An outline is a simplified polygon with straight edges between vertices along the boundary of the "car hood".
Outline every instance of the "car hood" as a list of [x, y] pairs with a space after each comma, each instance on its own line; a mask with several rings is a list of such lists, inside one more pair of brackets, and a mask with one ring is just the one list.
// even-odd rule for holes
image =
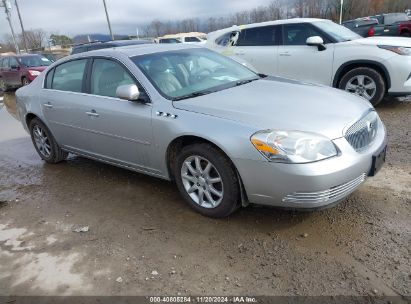
[[350, 42], [366, 45], [381, 45], [396, 46], [411, 47], [411, 40], [410, 38], [400, 37], [370, 37], [368, 38], [363, 38], [352, 41]]
[[321, 134], [331, 139], [343, 137], [343, 129], [362, 117], [372, 107], [370, 103], [364, 99], [337, 89], [316, 85], [303, 83], [287, 79], [275, 77], [268, 77], [263, 79], [239, 86], [197, 97], [173, 102], [174, 107], [178, 109], [205, 114], [236, 121], [252, 126], [259, 130], [271, 129], [298, 130]]

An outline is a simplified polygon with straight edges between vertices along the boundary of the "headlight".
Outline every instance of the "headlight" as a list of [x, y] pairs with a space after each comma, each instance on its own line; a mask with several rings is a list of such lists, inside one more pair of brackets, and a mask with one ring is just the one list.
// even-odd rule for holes
[[32, 76], [38, 76], [42, 73], [41, 72], [33, 70], [29, 70], [28, 73]]
[[400, 55], [409, 56], [411, 56], [411, 48], [408, 47], [394, 46], [379, 45], [378, 47], [382, 49], [388, 50], [396, 53]]
[[251, 141], [255, 148], [269, 160], [272, 161], [290, 163], [305, 163], [317, 161], [335, 156], [338, 154], [336, 147], [331, 140], [321, 135], [313, 133], [294, 131], [268, 130], [255, 133], [251, 138]]

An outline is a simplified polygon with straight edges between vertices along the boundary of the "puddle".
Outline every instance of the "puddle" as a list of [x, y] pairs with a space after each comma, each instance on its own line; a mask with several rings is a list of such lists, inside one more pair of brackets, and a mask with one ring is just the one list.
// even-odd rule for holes
[[27, 137], [29, 136], [18, 119], [18, 115], [17, 115], [15, 95], [13, 92], [7, 92], [2, 97], [0, 92], [0, 142], [8, 141], [8, 140], [20, 138]]

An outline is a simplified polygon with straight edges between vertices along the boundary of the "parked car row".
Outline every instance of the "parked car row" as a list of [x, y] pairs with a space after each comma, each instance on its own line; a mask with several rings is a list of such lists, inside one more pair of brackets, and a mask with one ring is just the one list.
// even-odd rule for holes
[[329, 20], [317, 19], [298, 19], [281, 20], [241, 26], [236, 26], [210, 33], [208, 37], [207, 46], [212, 49], [225, 55], [239, 57], [248, 62], [260, 73], [279, 76], [339, 88], [366, 98], [374, 105], [378, 104], [386, 95], [395, 96], [411, 95], [411, 39], [396, 37], [379, 37], [363, 38], [345, 27], [336, 24]]
[[392, 36], [411, 37], [411, 21], [408, 16], [404, 13], [390, 13], [388, 14], [384, 14], [351, 20], [344, 22], [343, 25], [355, 32], [364, 37], [381, 36]]

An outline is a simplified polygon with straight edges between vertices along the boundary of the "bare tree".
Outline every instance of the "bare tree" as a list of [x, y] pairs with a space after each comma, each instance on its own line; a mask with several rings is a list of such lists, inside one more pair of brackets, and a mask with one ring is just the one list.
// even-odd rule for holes
[[[250, 10], [235, 12], [229, 15], [222, 17], [210, 17], [204, 20], [190, 18], [177, 21], [167, 21], [163, 22], [157, 19], [152, 21], [146, 28], [145, 32], [147, 36], [150, 35], [160, 36], [165, 33], [176, 33], [181, 32], [204, 31], [208, 32], [235, 25], [239, 25], [281, 19], [297, 17], [312, 17], [328, 19], [338, 21], [340, 13], [340, 0], [273, 0], [266, 6], [260, 6]], [[411, 0], [344, 0], [343, 16], [343, 20], [345, 20], [382, 13], [397, 12], [404, 12], [405, 9], [411, 9]]]
[[44, 30], [40, 29], [33, 29], [25, 32], [28, 48], [33, 50], [36, 49], [41, 49], [44, 45], [45, 47], [46, 39], [46, 33]]

